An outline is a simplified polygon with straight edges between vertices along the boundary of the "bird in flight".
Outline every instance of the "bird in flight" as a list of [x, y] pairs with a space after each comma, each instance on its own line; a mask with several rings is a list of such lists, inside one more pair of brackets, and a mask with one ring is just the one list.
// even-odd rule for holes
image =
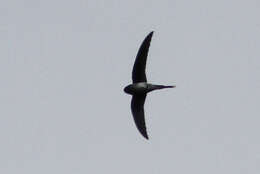
[[150, 44], [152, 36], [153, 36], [153, 31], [146, 36], [146, 37], [142, 43], [137, 54], [135, 62], [133, 67], [132, 74], [132, 79], [133, 83], [129, 85], [124, 88], [125, 93], [132, 95], [131, 107], [132, 115], [133, 115], [136, 126], [140, 133], [147, 139], [148, 139], [145, 122], [144, 113], [144, 105], [147, 93], [152, 92], [150, 91], [157, 90], [167, 88], [173, 88], [176, 86], [169, 86], [159, 85], [148, 83], [147, 84], [146, 72], [145, 74], [146, 62], [147, 58]]

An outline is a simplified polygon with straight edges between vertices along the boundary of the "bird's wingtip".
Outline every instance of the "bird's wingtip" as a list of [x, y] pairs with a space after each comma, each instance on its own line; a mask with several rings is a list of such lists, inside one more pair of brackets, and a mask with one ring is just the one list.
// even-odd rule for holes
[[144, 138], [148, 140], [149, 140], [149, 139], [148, 135], [144, 135]]
[[148, 134], [147, 134], [146, 130], [139, 130], [139, 131], [144, 138], [148, 140], [149, 140]]
[[142, 132], [141, 133], [145, 139], [149, 140], [149, 139], [148, 135], [146, 131]]

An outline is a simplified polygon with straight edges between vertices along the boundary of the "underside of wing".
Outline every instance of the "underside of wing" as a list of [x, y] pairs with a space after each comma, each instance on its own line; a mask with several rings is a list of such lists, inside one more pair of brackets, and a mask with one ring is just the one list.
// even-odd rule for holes
[[154, 32], [150, 32], [146, 37], [142, 43], [137, 54], [133, 69], [132, 73], [132, 77], [133, 83], [144, 82], [146, 82], [147, 81], [145, 71], [146, 66], [146, 62], [148, 54], [150, 44], [153, 33]]
[[133, 95], [131, 103], [131, 108], [135, 123], [137, 128], [142, 135], [147, 139], [148, 139], [148, 137], [146, 129], [144, 113], [144, 106], [146, 95], [146, 94], [142, 95]]

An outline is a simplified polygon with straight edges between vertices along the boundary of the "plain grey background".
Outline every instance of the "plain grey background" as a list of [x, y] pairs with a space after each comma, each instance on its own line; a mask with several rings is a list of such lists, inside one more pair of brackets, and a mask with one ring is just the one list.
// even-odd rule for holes
[[[178, 174], [247, 174], [260, 174], [260, 98], [260, 76], [260, 3], [256, 0], [173, 0], [148, 1], [90, 0], [59, 1], [55, 0], [36, 1], [30, 0], [20, 0], [6, 1], [2, 0], [0, 5], [0, 173], [9, 174], [44, 174], [48, 173], [77, 174], [101, 174], [106, 173], [123, 174], [163, 174], [167, 173]], [[146, 119], [150, 140], [148, 141], [141, 137], [134, 124], [130, 109], [130, 96], [123, 93], [123, 88], [131, 82], [131, 71], [138, 48], [146, 35], [153, 30], [155, 31], [151, 44], [147, 66], [147, 77], [149, 81], [167, 85], [177, 85], [176, 89], [163, 90], [149, 94], [145, 105]]]

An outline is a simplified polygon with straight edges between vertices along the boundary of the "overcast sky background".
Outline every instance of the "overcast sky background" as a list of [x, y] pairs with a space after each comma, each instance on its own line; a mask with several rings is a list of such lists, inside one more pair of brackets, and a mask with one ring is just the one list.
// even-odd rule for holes
[[[258, 0], [196, 0], [125, 1], [113, 0], [80, 0], [68, 1], [48, 0], [42, 1], [22, 0], [1, 1], [0, 6], [0, 173], [7, 174], [59, 174], [123, 174], [221, 174], [260, 174], [260, 78], [260, 4]], [[153, 92], [148, 95], [145, 106], [147, 127], [150, 140], [145, 140], [136, 129], [130, 110], [130, 96], [123, 93], [123, 88], [131, 82], [131, 71], [138, 48], [145, 37], [151, 30], [155, 31], [151, 44], [147, 65], [147, 77], [150, 82], [168, 85], [177, 85], [177, 88]]]

